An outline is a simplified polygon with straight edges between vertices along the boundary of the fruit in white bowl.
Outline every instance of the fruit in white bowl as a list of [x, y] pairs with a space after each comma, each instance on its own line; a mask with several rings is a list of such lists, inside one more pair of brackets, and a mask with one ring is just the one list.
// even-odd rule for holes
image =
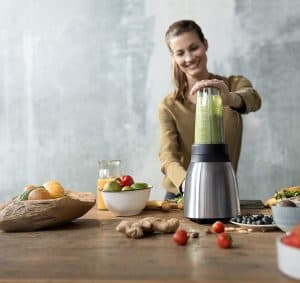
[[121, 186], [119, 182], [115, 181], [109, 181], [111, 182], [107, 182], [104, 186], [103, 192], [104, 191], [119, 191], [121, 190]]
[[282, 237], [278, 237], [276, 241], [278, 267], [281, 272], [290, 277], [296, 279], [300, 279], [300, 271], [299, 267], [300, 257], [300, 223], [292, 229], [290, 233]]
[[106, 207], [116, 216], [130, 216], [140, 214], [145, 207], [148, 200], [150, 196], [150, 191], [152, 187], [148, 185], [148, 187], [143, 189], [132, 189], [120, 191], [108, 191], [102, 190], [102, 194]]

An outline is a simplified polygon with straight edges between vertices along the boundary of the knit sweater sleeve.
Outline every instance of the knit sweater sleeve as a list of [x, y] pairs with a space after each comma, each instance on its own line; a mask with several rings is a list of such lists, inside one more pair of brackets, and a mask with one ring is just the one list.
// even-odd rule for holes
[[184, 180], [186, 175], [186, 171], [182, 165], [181, 161], [182, 157], [182, 152], [180, 151], [178, 139], [178, 133], [177, 129], [174, 115], [168, 105], [164, 101], [159, 104], [158, 113], [160, 125], [160, 145], [159, 156], [161, 163], [161, 170], [170, 180], [180, 192], [180, 187]]
[[250, 81], [246, 78], [242, 76], [231, 76], [228, 78], [229, 84], [229, 89], [231, 93], [231, 94], [240, 96], [243, 102], [243, 106], [242, 109], [235, 109], [238, 111], [242, 113], [247, 113], [257, 111], [261, 106], [261, 99], [259, 95], [255, 89], [253, 87]]

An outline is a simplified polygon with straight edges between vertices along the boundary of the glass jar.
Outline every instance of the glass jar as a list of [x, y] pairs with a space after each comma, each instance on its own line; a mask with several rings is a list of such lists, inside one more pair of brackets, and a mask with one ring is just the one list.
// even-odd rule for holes
[[121, 169], [120, 171], [121, 161], [119, 160], [110, 160], [109, 163], [109, 177], [115, 179], [115, 178], [119, 178], [121, 175]]
[[120, 160], [100, 160], [99, 162], [98, 160], [99, 167], [99, 171], [97, 183], [97, 208], [101, 210], [105, 210], [106, 208], [103, 198], [102, 193], [102, 191], [106, 183], [111, 181], [121, 176], [120, 168], [121, 162]]

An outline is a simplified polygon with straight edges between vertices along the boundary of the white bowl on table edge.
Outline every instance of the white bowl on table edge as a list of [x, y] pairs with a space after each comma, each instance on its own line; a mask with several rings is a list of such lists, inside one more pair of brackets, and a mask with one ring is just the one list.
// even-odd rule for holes
[[140, 214], [145, 207], [147, 202], [149, 199], [152, 186], [147, 187], [149, 188], [143, 189], [136, 189], [124, 191], [102, 191], [102, 195], [104, 200], [105, 205], [109, 211], [110, 211], [116, 216], [131, 216]]
[[282, 231], [286, 232], [290, 232], [292, 228], [296, 225], [300, 223], [300, 207], [284, 207], [276, 205], [271, 207], [273, 219], [275, 223]]
[[281, 272], [290, 277], [296, 279], [300, 280], [300, 270], [299, 266], [300, 260], [300, 248], [289, 246], [281, 242], [282, 236], [280, 236], [276, 238], [277, 258], [278, 267]]

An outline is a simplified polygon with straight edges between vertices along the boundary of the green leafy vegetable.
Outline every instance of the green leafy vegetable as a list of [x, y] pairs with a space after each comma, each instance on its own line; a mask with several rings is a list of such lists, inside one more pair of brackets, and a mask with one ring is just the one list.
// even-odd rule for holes
[[283, 191], [277, 192], [276, 191], [274, 196], [277, 200], [279, 199], [288, 198], [300, 196], [300, 191], [294, 191], [283, 190]]

